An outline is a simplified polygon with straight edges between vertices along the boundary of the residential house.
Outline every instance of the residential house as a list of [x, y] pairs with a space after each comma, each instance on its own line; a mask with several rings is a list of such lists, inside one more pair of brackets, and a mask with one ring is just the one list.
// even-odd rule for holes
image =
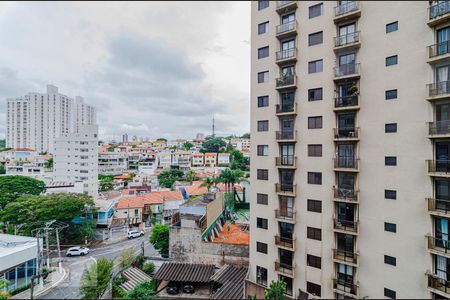
[[217, 164], [217, 153], [205, 153], [204, 159], [205, 161], [205, 167], [215, 167]]
[[230, 163], [230, 154], [228, 153], [219, 153], [217, 159], [217, 165], [220, 167], [228, 167]]
[[194, 153], [196, 154], [192, 154], [192, 167], [203, 167], [205, 163], [205, 155], [202, 153]]

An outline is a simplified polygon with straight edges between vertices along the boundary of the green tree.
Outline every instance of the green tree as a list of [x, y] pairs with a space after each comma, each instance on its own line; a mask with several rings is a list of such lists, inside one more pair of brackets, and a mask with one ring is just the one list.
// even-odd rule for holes
[[250, 133], [244, 133], [241, 137], [241, 138], [246, 139], [250, 139]]
[[114, 188], [113, 179], [110, 177], [105, 177], [101, 179], [99, 185], [99, 191], [103, 192], [113, 190]]
[[6, 172], [5, 168], [3, 164], [0, 164], [0, 174], [2, 175], [6, 173]]
[[280, 281], [272, 281], [269, 286], [269, 288], [265, 291], [264, 295], [265, 299], [272, 299], [281, 300], [285, 299], [285, 294], [287, 285], [285, 284], [287, 283], [282, 280]]
[[119, 258], [119, 266], [121, 270], [122, 270], [126, 269], [130, 267], [134, 259], [134, 252], [133, 248], [129, 248], [122, 251]]
[[175, 181], [179, 181], [184, 179], [184, 172], [178, 169], [168, 169], [170, 170], [165, 170], [158, 175], [158, 180], [160, 185], [164, 187], [171, 188], [173, 185]]
[[168, 257], [169, 255], [169, 226], [164, 224], [156, 224], [153, 229], [150, 238], [150, 243], [154, 244], [155, 249], [159, 250], [160, 253], [162, 257]]
[[194, 146], [191, 142], [187, 141], [183, 143], [183, 150], [184, 148], [187, 152], [188, 151]]
[[30, 177], [20, 176], [4, 176], [0, 178], [0, 210], [6, 206], [9, 203], [14, 201], [22, 195], [27, 194], [34, 195], [38, 195], [45, 191], [45, 186], [44, 182]]
[[219, 181], [218, 182], [218, 178], [209, 177], [205, 177], [200, 185], [202, 187], [207, 187], [209, 192], [212, 186], [216, 186], [216, 185]]
[[231, 141], [230, 141], [227, 143], [226, 152], [231, 153], [233, 150], [234, 149], [231, 143]]
[[156, 299], [155, 292], [158, 286], [159, 282], [156, 280], [150, 280], [152, 281], [147, 281], [140, 283], [134, 287], [131, 291], [128, 292], [126, 298], [129, 299]]
[[202, 150], [204, 153], [209, 152], [218, 153], [222, 148], [226, 148], [227, 144], [221, 139], [223, 138], [218, 138], [214, 137], [202, 143]]
[[45, 168], [49, 169], [53, 169], [53, 162], [54, 162], [53, 158], [49, 158], [45, 163]]
[[167, 142], [167, 139], [165, 138], [159, 138], [155, 140], [158, 141], [162, 141]]
[[199, 178], [195, 172], [196, 171], [190, 170], [185, 173], [185, 180], [189, 182], [190, 182], [191, 185], [193, 183], [191, 182], [198, 180]]
[[149, 263], [145, 263], [142, 268], [142, 272], [143, 270], [146, 274], [151, 275], [154, 273], [155, 268], [155, 264], [152, 262], [147, 262]]
[[100, 299], [103, 295], [107, 287], [112, 275], [113, 269], [113, 261], [105, 258], [100, 258], [85, 270], [82, 277], [81, 281], [81, 285], [80, 289], [82, 293], [82, 297], [85, 299]]
[[238, 183], [243, 180], [244, 176], [244, 172], [240, 169], [232, 170], [228, 168], [223, 170], [222, 170], [219, 176], [219, 181], [225, 184], [226, 193], [227, 192], [231, 192], [234, 187], [235, 184]]

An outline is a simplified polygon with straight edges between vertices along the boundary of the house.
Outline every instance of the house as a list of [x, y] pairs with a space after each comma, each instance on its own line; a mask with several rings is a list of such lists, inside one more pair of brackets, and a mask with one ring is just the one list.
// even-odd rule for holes
[[159, 152], [158, 155], [159, 167], [164, 169], [169, 168], [172, 166], [172, 153], [168, 152]]
[[205, 186], [201, 186], [202, 182], [200, 181], [194, 181], [192, 185], [184, 187], [183, 189], [187, 199], [193, 196], [202, 195], [208, 193], [208, 188]]
[[221, 167], [225, 167], [229, 166], [230, 162], [230, 154], [228, 153], [219, 153], [217, 159], [217, 165]]
[[205, 163], [205, 167], [215, 167], [217, 164], [217, 153], [205, 153], [204, 158]]
[[132, 197], [121, 197], [116, 205], [114, 217], [116, 219], [125, 219], [127, 222], [127, 224], [139, 225], [145, 220], [144, 211], [145, 196], [136, 196]]
[[120, 199], [121, 195], [120, 193], [114, 193], [105, 197], [101, 197], [95, 201], [95, 205], [97, 210], [93, 217], [97, 219], [97, 227], [107, 228], [111, 225], [112, 221], [115, 211], [115, 207], [118, 203]]
[[105, 151], [99, 152], [98, 157], [98, 169], [99, 175], [116, 175], [121, 174], [128, 169], [128, 153], [124, 152], [114, 152]]
[[30, 163], [34, 161], [34, 159], [38, 154], [35, 150], [27, 148], [15, 148], [13, 149], [8, 150], [1, 152], [0, 153], [0, 160], [4, 161], [7, 163], [12, 164], [16, 163], [20, 164], [23, 163]]
[[204, 157], [206, 156], [202, 153], [195, 153], [193, 154], [192, 155], [192, 167], [203, 167], [205, 163]]

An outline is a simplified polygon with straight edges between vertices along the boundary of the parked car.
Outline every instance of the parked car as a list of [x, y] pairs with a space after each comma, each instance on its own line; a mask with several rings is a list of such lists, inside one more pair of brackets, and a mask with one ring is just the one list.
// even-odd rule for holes
[[175, 283], [172, 282], [167, 285], [166, 290], [167, 294], [173, 295], [178, 294], [179, 290], [178, 292], [178, 287], [176, 283]]
[[89, 253], [90, 251], [90, 249], [86, 247], [80, 246], [75, 246], [77, 247], [72, 247], [67, 250], [66, 252], [66, 256], [83, 256]]
[[193, 294], [195, 291], [194, 285], [192, 284], [184, 284], [183, 288], [183, 292], [189, 294]]
[[136, 230], [132, 230], [128, 232], [128, 239], [131, 239], [143, 236], [145, 232]]

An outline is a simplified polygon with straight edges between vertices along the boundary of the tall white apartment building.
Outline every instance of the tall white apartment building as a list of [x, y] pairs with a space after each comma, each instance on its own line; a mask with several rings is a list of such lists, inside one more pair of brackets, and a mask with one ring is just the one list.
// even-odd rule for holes
[[445, 1], [251, 1], [251, 184], [252, 188], [251, 219], [250, 272], [246, 285], [246, 294], [260, 297], [271, 281], [284, 280], [287, 284], [286, 294], [290, 297], [335, 298], [450, 298], [450, 244], [449, 240], [450, 196], [450, 1]]
[[45, 151], [52, 152], [55, 138], [67, 133], [78, 132], [80, 125], [87, 124], [96, 124], [96, 117], [95, 108], [85, 103], [81, 97], [76, 97], [75, 100], [65, 95], [59, 93], [57, 87], [52, 85], [47, 85], [47, 93], [30, 93], [17, 99], [7, 99], [7, 122], [6, 143], [7, 147], [16, 148], [30, 148], [41, 152]]
[[98, 125], [81, 125], [77, 133], [65, 133], [55, 139], [54, 164], [53, 168], [54, 176], [53, 181], [76, 182], [83, 182], [83, 193], [93, 196], [95, 200], [98, 195]]

